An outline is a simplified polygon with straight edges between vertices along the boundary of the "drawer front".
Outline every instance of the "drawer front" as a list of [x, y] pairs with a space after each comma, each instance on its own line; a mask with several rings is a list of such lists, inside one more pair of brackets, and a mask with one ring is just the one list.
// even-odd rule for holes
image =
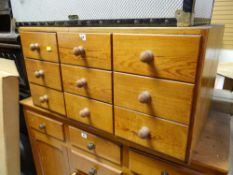
[[21, 32], [20, 34], [21, 38], [21, 42], [22, 44], [24, 57], [32, 58], [37, 59], [50, 61], [54, 62], [58, 62], [58, 58], [57, 43], [56, 35], [55, 33], [51, 33], [33, 32]]
[[131, 75], [120, 73], [114, 73], [114, 99], [115, 105], [128, 108], [155, 116], [187, 124], [189, 123], [191, 110], [194, 85], [186, 83], [182, 83], [173, 81], [166, 80], [156, 79], [145, 77]]
[[104, 102], [111, 103], [112, 103], [112, 73], [108, 71], [105, 71], [93, 69], [84, 68], [76, 66], [74, 66], [62, 65], [62, 75], [64, 91], [66, 92], [73, 93], [84, 96], [99, 100]]
[[45, 134], [58, 139], [64, 141], [63, 126], [64, 125], [60, 122], [56, 121], [52, 119], [47, 118], [33, 112], [27, 111], [26, 110], [27, 114], [27, 120], [29, 127], [30, 127], [39, 131]]
[[152, 174], [157, 175], [161, 175], [165, 174], [172, 175], [201, 175], [201, 173], [194, 171], [190, 169], [187, 169], [183, 167], [166, 163], [166, 162], [159, 160], [153, 159], [144, 155], [137, 153], [133, 151], [130, 151], [129, 156], [129, 166], [130, 170], [138, 175], [148, 175]]
[[111, 68], [111, 43], [110, 34], [94, 34], [88, 33], [90, 34], [78, 33], [66, 33], [60, 32], [62, 33], [58, 33], [59, 50], [60, 54], [60, 59], [62, 63], [72, 64], [90, 67], [110, 70]]
[[71, 164], [72, 169], [79, 171], [80, 171], [83, 173], [89, 174], [104, 175], [122, 175], [122, 171], [119, 170], [115, 168], [98, 161], [82, 154], [73, 150], [71, 150], [71, 160], [72, 160]]
[[112, 114], [113, 110], [112, 109], [112, 105], [111, 105], [94, 100], [88, 98], [70, 94], [66, 93], [65, 94], [65, 99], [66, 105], [67, 117], [72, 119], [92, 126], [97, 128], [108, 132], [113, 133], [113, 118]]
[[27, 72], [27, 77], [28, 75], [29, 82], [35, 83], [41, 85], [52, 88], [53, 89], [60, 90], [60, 91], [62, 90], [61, 81], [60, 68], [58, 64], [54, 63], [39, 61], [34, 60], [30, 59], [25, 59], [26, 68]]
[[134, 35], [114, 34], [113, 37], [114, 70], [118, 71], [150, 76], [169, 79], [185, 81], [194, 83], [195, 79], [197, 65], [199, 54], [200, 42], [201, 38], [199, 35], [195, 36], [174, 36], [170, 35], [166, 36], [160, 35]]
[[120, 108], [115, 107], [115, 132], [116, 136], [120, 137], [151, 149], [181, 160], [185, 160], [186, 147], [187, 143], [188, 131], [188, 127], [174, 122], [166, 121], [166, 120], [150, 116]]
[[120, 164], [121, 162], [121, 151], [120, 146], [104, 139], [94, 135], [78, 129], [77, 128], [69, 127], [69, 131], [70, 139], [72, 145], [85, 150], [95, 155], [106, 159], [115, 163]]
[[32, 84], [30, 84], [30, 88], [33, 101], [34, 104], [40, 107], [56, 112], [60, 114], [65, 115], [64, 99], [63, 94], [63, 93], [58, 91], [43, 87], [38, 85]]

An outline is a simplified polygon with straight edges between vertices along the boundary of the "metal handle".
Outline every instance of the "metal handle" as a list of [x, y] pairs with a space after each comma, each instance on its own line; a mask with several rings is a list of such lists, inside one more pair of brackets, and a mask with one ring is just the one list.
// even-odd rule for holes
[[44, 71], [42, 70], [37, 70], [39, 71], [35, 71], [34, 74], [36, 78], [39, 78], [44, 76]]
[[52, 47], [50, 46], [46, 46], [46, 51], [48, 52], [52, 52]]
[[143, 63], [148, 63], [153, 61], [154, 57], [153, 52], [149, 50], [147, 50], [143, 52], [140, 54], [140, 61], [145, 62]]
[[88, 175], [96, 175], [97, 174], [97, 170], [95, 168], [91, 168], [88, 173]]
[[76, 81], [76, 84], [78, 88], [81, 88], [86, 86], [87, 84], [87, 80], [85, 78], [81, 78], [81, 79]]
[[94, 143], [88, 143], [87, 148], [87, 149], [91, 151], [92, 150], [94, 150], [96, 146], [95, 145]]
[[147, 139], [150, 135], [150, 129], [148, 127], [144, 126], [138, 131], [138, 136], [143, 139]]
[[39, 124], [39, 129], [41, 129], [41, 130], [46, 128], [46, 126], [43, 122], [42, 124]]
[[80, 47], [74, 47], [73, 50], [73, 54], [76, 56], [85, 56], [85, 50], [83, 46], [78, 46]]
[[30, 50], [33, 51], [41, 49], [40, 48], [39, 44], [37, 43], [31, 43], [30, 46]]
[[144, 91], [140, 93], [138, 97], [139, 102], [142, 103], [150, 103], [152, 99], [151, 100], [151, 95], [148, 91]]
[[89, 109], [87, 108], [83, 108], [85, 109], [80, 110], [79, 115], [84, 118], [87, 117], [89, 117], [91, 113]]
[[42, 95], [44, 96], [40, 96], [39, 99], [41, 103], [49, 102], [48, 101], [48, 96], [46, 95]]
[[169, 173], [165, 171], [161, 172], [161, 175], [169, 175]]

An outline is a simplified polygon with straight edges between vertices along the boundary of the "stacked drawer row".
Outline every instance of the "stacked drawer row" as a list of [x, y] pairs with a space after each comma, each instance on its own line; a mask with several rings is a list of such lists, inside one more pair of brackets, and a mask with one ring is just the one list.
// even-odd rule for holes
[[163, 153], [181, 160], [185, 160], [188, 135], [188, 127], [190, 122], [192, 107], [201, 36], [199, 35], [173, 35], [98, 33], [76, 33], [68, 32], [48, 33], [38, 33], [22, 32], [21, 35], [28, 76], [34, 104], [48, 109], [78, 121], [108, 132], [113, 133], [117, 136], [156, 151]]

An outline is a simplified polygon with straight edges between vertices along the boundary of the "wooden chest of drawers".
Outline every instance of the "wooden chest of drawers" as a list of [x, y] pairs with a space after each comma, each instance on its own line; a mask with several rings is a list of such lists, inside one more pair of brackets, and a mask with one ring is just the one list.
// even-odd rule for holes
[[[53, 139], [67, 149], [71, 167], [70, 174], [74, 169], [76, 174], [103, 175], [116, 175], [124, 173], [124, 156], [128, 157], [129, 162], [128, 171], [144, 175], [149, 175], [150, 168], [141, 171], [138, 166], [143, 166], [144, 162], [140, 165], [136, 162], [141, 156], [131, 151], [125, 151], [124, 147], [141, 150], [171, 160], [187, 163], [192, 156], [193, 147], [205, 122], [209, 107], [216, 69], [218, 56], [218, 49], [221, 45], [222, 33], [222, 27], [216, 26], [205, 26], [207, 27], [184, 28], [21, 28], [20, 32], [30, 86], [34, 105], [50, 111], [56, 116], [61, 116], [63, 121], [53, 121], [38, 114], [25, 110], [28, 126], [32, 136], [39, 135]], [[155, 172], [170, 171], [171, 175], [185, 174], [194, 174], [198, 172], [186, 170], [178, 171], [170, 165], [162, 164], [154, 167]], [[108, 141], [98, 136], [98, 132], [109, 134], [112, 138]], [[84, 126], [84, 130], [71, 124], [78, 124]], [[85, 128], [92, 131], [92, 133], [86, 133]], [[150, 162], [150, 158], [145, 158], [146, 162]]]

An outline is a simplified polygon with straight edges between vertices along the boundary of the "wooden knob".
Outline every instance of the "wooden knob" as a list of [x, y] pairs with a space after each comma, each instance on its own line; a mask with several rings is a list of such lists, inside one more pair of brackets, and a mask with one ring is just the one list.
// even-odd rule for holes
[[69, 175], [79, 175], [78, 172], [79, 174], [78, 170], [76, 170]]
[[142, 52], [140, 56], [140, 60], [145, 63], [149, 63], [153, 61], [154, 57], [153, 52], [149, 50], [145, 50], [147, 51]]
[[96, 146], [95, 145], [94, 143], [90, 143], [87, 145], [87, 149], [91, 151], [92, 150], [94, 150]]
[[151, 96], [149, 92], [147, 91], [143, 91], [143, 92], [139, 94], [138, 99], [140, 103], [150, 103], [151, 101]]
[[78, 88], [81, 88], [86, 86], [87, 84], [87, 82], [85, 78], [81, 78], [81, 79], [76, 81], [76, 84]]
[[88, 173], [88, 175], [96, 175], [97, 174], [97, 170], [95, 168], [91, 168]]
[[48, 101], [48, 96], [46, 95], [42, 95], [44, 96], [40, 96], [39, 99], [41, 103], [49, 102]]
[[138, 132], [138, 136], [143, 139], [145, 139], [149, 137], [150, 135], [150, 129], [149, 128], [144, 126], [144, 127], [141, 128]]
[[83, 46], [78, 46], [80, 47], [74, 47], [73, 50], [73, 54], [76, 56], [85, 56], [85, 50]]
[[44, 76], [44, 71], [42, 70], [37, 70], [39, 71], [35, 71], [34, 74], [36, 78], [39, 78]]
[[33, 51], [41, 49], [40, 48], [38, 43], [31, 43], [30, 46], [30, 50]]
[[40, 124], [39, 126], [39, 130], [40, 128], [41, 130], [46, 128], [46, 125], [44, 124]]
[[165, 171], [161, 172], [161, 175], [169, 175], [169, 173]]
[[80, 111], [79, 115], [84, 118], [87, 117], [89, 117], [91, 113], [89, 109], [87, 108], [85, 108], [81, 110]]

